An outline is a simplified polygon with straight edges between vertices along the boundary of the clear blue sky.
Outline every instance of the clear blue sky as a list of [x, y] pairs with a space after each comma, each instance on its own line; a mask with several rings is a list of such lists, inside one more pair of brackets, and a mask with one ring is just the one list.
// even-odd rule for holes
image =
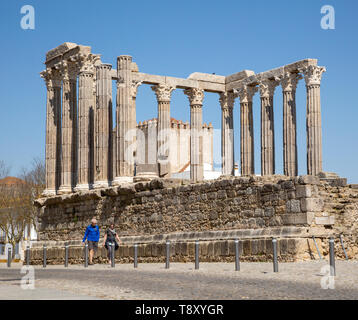
[[[115, 66], [116, 57], [122, 54], [131, 54], [142, 72], [185, 77], [195, 71], [227, 75], [246, 69], [261, 72], [306, 58], [317, 58], [319, 65], [327, 66], [327, 72], [323, 76], [321, 89], [323, 136], [323, 165], [325, 171], [333, 171], [349, 179], [353, 183], [358, 183], [358, 142], [357, 69], [358, 0], [311, 0], [289, 1], [285, 0], [229, 1], [170, 1], [71, 0], [54, 1], [36, 0], [1, 0], [0, 5], [0, 34], [1, 38], [0, 81], [0, 157], [12, 167], [12, 174], [16, 175], [22, 166], [28, 166], [34, 156], [44, 157], [45, 141], [45, 110], [46, 92], [45, 85], [38, 73], [44, 69], [45, 52], [64, 42], [73, 42], [91, 46], [94, 53], [102, 54], [102, 61]], [[306, 173], [306, 150], [305, 117], [306, 99], [304, 83], [302, 80], [297, 90], [299, 168], [301, 174]], [[137, 98], [137, 121], [156, 117], [156, 104], [154, 94], [148, 86], [141, 86]], [[282, 172], [282, 96], [280, 86], [275, 94], [275, 128], [277, 173]], [[207, 94], [204, 101], [204, 121], [212, 123], [219, 130], [221, 113], [217, 94]], [[187, 98], [180, 89], [173, 93], [171, 110], [172, 116], [178, 119], [189, 120], [189, 110]], [[260, 108], [258, 94], [254, 100], [255, 142], [256, 173], [260, 173]], [[321, 30], [321, 7], [326, 4], [334, 6], [336, 15], [336, 30]], [[35, 8], [35, 30], [23, 30], [20, 26], [21, 15], [20, 8], [28, 4]], [[237, 101], [234, 112], [236, 160], [239, 161], [239, 106]]]

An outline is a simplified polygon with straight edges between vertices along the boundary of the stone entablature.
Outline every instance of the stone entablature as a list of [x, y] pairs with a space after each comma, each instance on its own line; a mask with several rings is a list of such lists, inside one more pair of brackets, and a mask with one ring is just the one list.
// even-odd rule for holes
[[[74, 192], [124, 183], [133, 181], [135, 173], [136, 150], [133, 146], [136, 140], [136, 96], [140, 85], [151, 85], [157, 99], [158, 106], [156, 154], [157, 169], [147, 172], [149, 176], [169, 177], [173, 171], [170, 161], [171, 157], [170, 144], [170, 103], [172, 92], [181, 88], [187, 96], [190, 113], [190, 179], [195, 182], [203, 180], [203, 162], [205, 146], [201, 136], [203, 112], [205, 112], [205, 92], [218, 93], [222, 117], [222, 175], [234, 175], [234, 131], [233, 110], [236, 98], [240, 98], [240, 171], [242, 176], [255, 174], [254, 162], [253, 97], [258, 90], [261, 97], [261, 175], [275, 175], [274, 108], [273, 103], [275, 90], [281, 85], [284, 96], [283, 108], [284, 174], [290, 176], [297, 176], [296, 110], [295, 97], [297, 83], [300, 79], [305, 78], [307, 90], [307, 174], [318, 175], [322, 170], [322, 145], [320, 95], [320, 83], [322, 74], [327, 69], [317, 66], [317, 59], [306, 59], [278, 68], [256, 74], [252, 71], [246, 70], [227, 76], [194, 72], [187, 79], [142, 73], [130, 55], [122, 55], [117, 58], [117, 69], [101, 62], [100, 55], [91, 53], [91, 47], [68, 42], [46, 53], [46, 70], [41, 73], [46, 82], [47, 89], [46, 162], [46, 186], [45, 195]], [[112, 116], [112, 79], [117, 82], [115, 133], [113, 137]], [[76, 90], [78, 85], [78, 97]]]

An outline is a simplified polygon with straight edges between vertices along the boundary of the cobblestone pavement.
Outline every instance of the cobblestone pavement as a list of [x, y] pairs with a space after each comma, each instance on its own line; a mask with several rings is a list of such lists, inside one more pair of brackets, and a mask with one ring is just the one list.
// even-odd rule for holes
[[[73, 298], [90, 297], [102, 299], [215, 299], [223, 300], [228, 299], [358, 299], [358, 261], [336, 261], [335, 289], [322, 289], [321, 281], [327, 273], [321, 268], [328, 265], [326, 261], [308, 261], [310, 262], [279, 263], [279, 273], [273, 273], [272, 263], [257, 263], [251, 262], [241, 263], [241, 271], [235, 272], [233, 263], [200, 263], [200, 270], [194, 270], [194, 263], [171, 263], [169, 271], [165, 269], [163, 264], [139, 264], [138, 269], [134, 269], [132, 264], [117, 264], [114, 269], [107, 265], [98, 265], [90, 266], [86, 269], [81, 265], [71, 265], [66, 269], [62, 266], [47, 266], [46, 270], [39, 266], [35, 267], [35, 289], [31, 299], [42, 299], [40, 294], [36, 294], [36, 290], [42, 289], [55, 290], [68, 293], [69, 299]], [[9, 270], [6, 265], [0, 264], [0, 299], [6, 299], [5, 286], [17, 287], [20, 300], [23, 295], [21, 291], [32, 291], [20, 289], [21, 276], [20, 265], [13, 265]]]

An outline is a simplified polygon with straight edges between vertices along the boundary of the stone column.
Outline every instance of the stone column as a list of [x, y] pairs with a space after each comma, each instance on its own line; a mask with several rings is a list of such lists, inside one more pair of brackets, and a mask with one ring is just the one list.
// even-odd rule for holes
[[254, 128], [253, 123], [252, 100], [254, 95], [257, 90], [257, 87], [249, 86], [245, 85], [234, 91], [234, 93], [237, 93], [240, 98], [240, 152], [241, 172], [241, 176], [254, 175]]
[[261, 175], [271, 175], [275, 174], [275, 152], [274, 129], [274, 121], [273, 98], [275, 88], [280, 82], [273, 80], [267, 80], [260, 81], [259, 86], [261, 101]]
[[68, 193], [72, 192], [75, 183], [77, 167], [77, 149], [77, 92], [77, 70], [75, 64], [64, 60], [61, 65], [62, 83], [63, 81], [62, 90], [62, 136], [61, 140], [62, 144], [61, 157], [61, 183], [58, 192], [60, 194]]
[[157, 98], [158, 106], [157, 147], [157, 151], [158, 173], [160, 177], [169, 177], [171, 173], [171, 167], [169, 158], [170, 156], [170, 129], [171, 125], [170, 118], [170, 103], [172, 91], [176, 88], [163, 84], [158, 85], [152, 86], [152, 89], [155, 93]]
[[298, 80], [302, 78], [295, 73], [286, 72], [283, 76], [281, 80], [283, 99], [283, 160], [284, 174], [288, 176], [298, 176], [297, 148], [297, 143], [296, 112], [296, 101], [295, 97]]
[[194, 182], [202, 181], [204, 177], [203, 166], [203, 157], [202, 124], [202, 107], [204, 96], [204, 90], [197, 88], [192, 88], [188, 89], [184, 89], [184, 93], [188, 96], [190, 104], [190, 179]]
[[310, 175], [316, 175], [322, 171], [322, 139], [321, 116], [320, 93], [320, 85], [322, 73], [326, 71], [325, 67], [311, 65], [301, 70], [305, 77], [307, 96], [307, 110], [306, 119], [307, 141], [307, 173]]
[[94, 65], [90, 62], [85, 62], [81, 67], [78, 80], [78, 126], [78, 175], [77, 184], [74, 191], [83, 191], [92, 188], [91, 181], [91, 171], [92, 155], [91, 144], [92, 140], [91, 133], [91, 118], [93, 118], [94, 103], [93, 94], [94, 70]]
[[95, 159], [94, 182], [94, 188], [102, 188], [107, 187], [111, 184], [112, 168], [112, 110], [112, 83], [111, 72], [112, 66], [109, 64], [102, 64], [96, 67], [96, 82], [97, 102], [95, 114]]
[[225, 92], [220, 94], [220, 101], [222, 113], [221, 136], [221, 144], [222, 166], [222, 175], [234, 175], [234, 141], [233, 118], [233, 110], [235, 98], [238, 97], [232, 92]]
[[46, 155], [45, 159], [46, 175], [46, 187], [43, 193], [44, 196], [48, 196], [55, 195], [60, 182], [59, 180], [61, 137], [61, 79], [59, 71], [52, 69], [48, 69], [40, 74], [44, 79], [46, 83], [47, 91], [46, 116]]
[[135, 140], [136, 134], [136, 125], [134, 117], [135, 113], [133, 109], [132, 88], [132, 56], [122, 55], [117, 60], [118, 79], [117, 84], [116, 121], [116, 142], [117, 146], [116, 151], [116, 172], [113, 184], [117, 185], [123, 182], [132, 182], [134, 173]]

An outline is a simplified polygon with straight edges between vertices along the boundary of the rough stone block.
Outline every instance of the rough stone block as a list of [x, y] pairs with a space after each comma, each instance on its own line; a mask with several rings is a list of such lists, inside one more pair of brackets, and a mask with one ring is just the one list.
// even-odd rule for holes
[[296, 188], [296, 196], [298, 199], [303, 198], [308, 198], [312, 196], [311, 187], [311, 185], [298, 185]]
[[286, 203], [286, 211], [289, 213], [296, 213], [301, 212], [301, 205], [299, 200], [293, 199], [292, 200], [288, 200]]
[[304, 175], [299, 177], [298, 182], [300, 184], [311, 184], [315, 185], [320, 184], [320, 180], [318, 176], [306, 175]]
[[320, 217], [315, 217], [315, 223], [318, 225], [334, 225], [335, 221], [335, 217], [333, 216], [324, 216]]
[[318, 198], [302, 198], [301, 201], [301, 210], [304, 212], [319, 212], [323, 210], [323, 208], [324, 204], [322, 199]]

